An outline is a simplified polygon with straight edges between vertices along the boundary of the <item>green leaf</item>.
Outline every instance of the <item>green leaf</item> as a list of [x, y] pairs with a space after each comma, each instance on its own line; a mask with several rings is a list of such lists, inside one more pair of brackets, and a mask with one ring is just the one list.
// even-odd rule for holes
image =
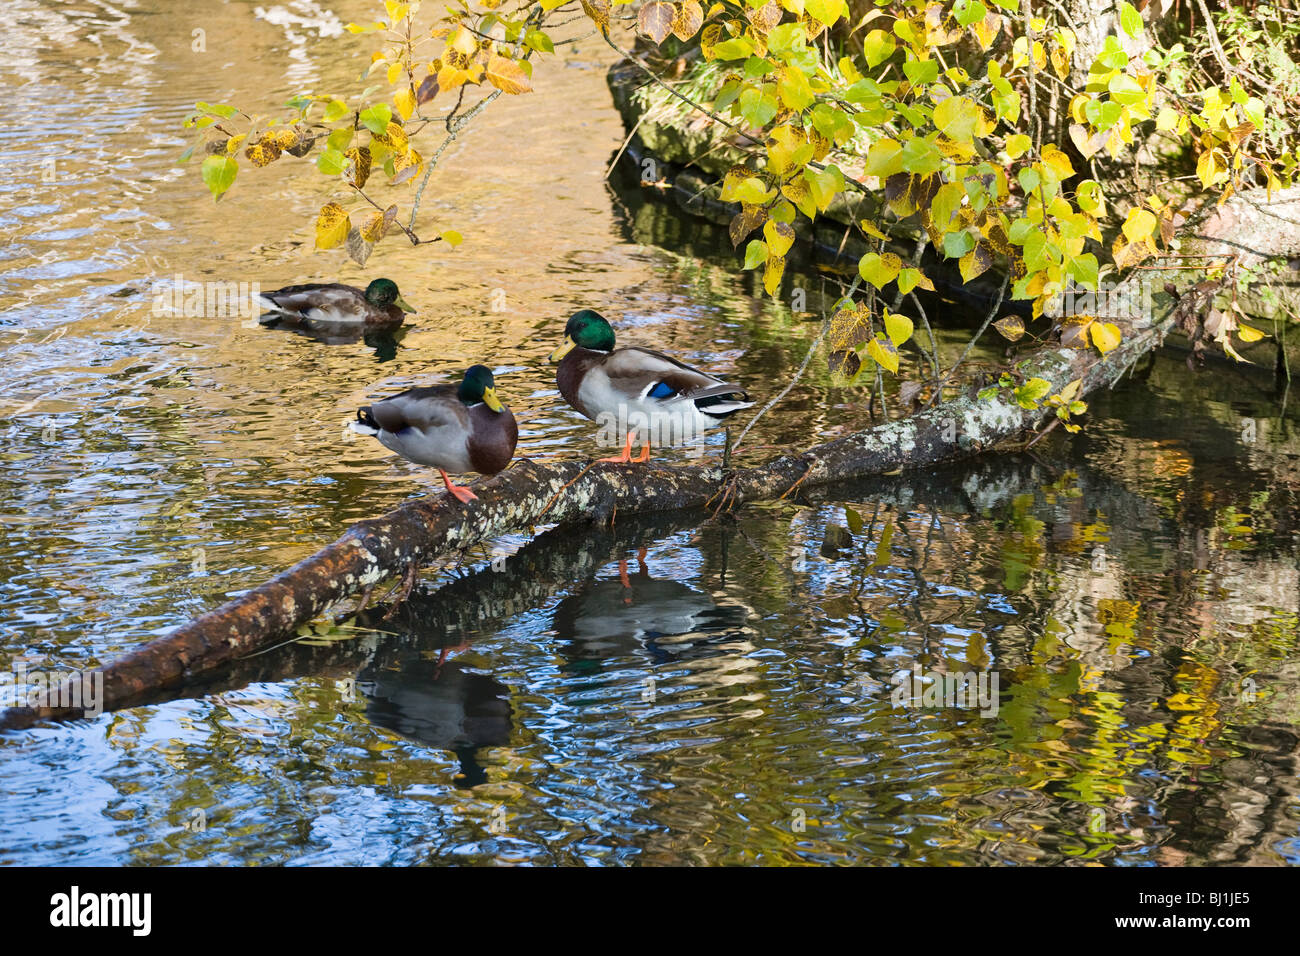
[[336, 149], [327, 149], [318, 156], [316, 163], [319, 170], [326, 175], [337, 175], [343, 172], [347, 165], [347, 160], [343, 153]]
[[[1108, 84], [1108, 90], [1113, 101], [1123, 106], [1131, 105], [1140, 102], [1146, 98], [1146, 93], [1138, 82], [1127, 74], [1120, 73], [1113, 77]], [[1105, 112], [1103, 106], [1103, 118], [1105, 118]]]
[[204, 160], [201, 171], [203, 180], [210, 190], [215, 200], [231, 187], [238, 173], [238, 162], [231, 157], [222, 155], [211, 155]]
[[743, 269], [748, 270], [752, 270], [765, 263], [767, 258], [767, 245], [763, 240], [754, 239], [749, 242], [746, 249]]
[[1088, 179], [1080, 182], [1076, 190], [1076, 200], [1080, 209], [1089, 214], [1096, 217], [1104, 215], [1105, 209], [1104, 193], [1100, 183], [1094, 180]]
[[1090, 289], [1097, 289], [1099, 265], [1096, 256], [1091, 253], [1084, 253], [1070, 260], [1067, 264], [1067, 270], [1077, 283]]
[[859, 261], [859, 272], [862, 278], [869, 282], [877, 288], [882, 289], [897, 278], [902, 268], [901, 259], [896, 255], [891, 253], [879, 254], [871, 252], [864, 255]]
[[754, 47], [749, 39], [742, 37], [722, 41], [713, 47], [715, 58], [719, 60], [732, 60], [743, 59], [753, 53]]
[[392, 109], [387, 103], [380, 103], [361, 111], [359, 118], [362, 124], [373, 133], [377, 135], [385, 135], [389, 124], [392, 119]]
[[[868, 33], [864, 41], [864, 54], [870, 67], [874, 68], [887, 59], [893, 54], [896, 48], [896, 41], [892, 34], [876, 28]], [[796, 23], [791, 26], [801, 26]]]
[[882, 139], [872, 144], [868, 151], [864, 171], [866, 175], [879, 177], [883, 180], [903, 170], [902, 148], [899, 143], [891, 139]]
[[885, 332], [895, 346], [900, 346], [910, 339], [914, 330], [914, 324], [911, 319], [906, 316], [886, 311], [884, 318]]
[[938, 79], [939, 67], [937, 60], [932, 59], [923, 61], [917, 60], [910, 60], [903, 65], [903, 70], [909, 81], [914, 86], [920, 86], [933, 83]]
[[987, 9], [980, 0], [958, 0], [953, 11], [958, 23], [965, 28], [976, 22], [981, 21], [987, 16]]
[[1136, 37], [1143, 31], [1143, 21], [1139, 12], [1129, 2], [1120, 2], [1120, 27], [1131, 37]]
[[739, 103], [742, 118], [750, 125], [759, 128], [764, 127], [776, 116], [780, 105], [775, 95], [769, 91], [770, 83], [767, 88], [753, 87], [745, 89], [741, 95]]
[[1014, 390], [1014, 395], [1020, 407], [1031, 410], [1037, 409], [1039, 402], [1051, 391], [1051, 382], [1036, 376]]
[[957, 142], [967, 143], [971, 141], [978, 118], [977, 108], [973, 102], [965, 97], [953, 96], [944, 100], [936, 106], [933, 116], [934, 126], [947, 137]]
[[236, 107], [222, 104], [211, 104], [200, 101], [195, 104], [195, 109], [205, 112], [215, 114], [228, 119], [234, 116], [238, 111]]
[[326, 106], [323, 117], [323, 121], [327, 123], [333, 123], [339, 121], [349, 114], [349, 109], [347, 105], [343, 100], [337, 99], [332, 99]]
[[944, 236], [944, 253], [946, 258], [960, 258], [975, 249], [976, 239], [965, 229], [957, 232], [949, 233]]
[[901, 153], [902, 167], [905, 171], [923, 175], [937, 172], [944, 166], [944, 159], [936, 145], [929, 140], [921, 137], [914, 137], [904, 145]]
[[541, 53], [554, 53], [554, 45], [551, 39], [545, 32], [535, 29], [529, 29], [525, 35], [525, 44], [529, 47]]

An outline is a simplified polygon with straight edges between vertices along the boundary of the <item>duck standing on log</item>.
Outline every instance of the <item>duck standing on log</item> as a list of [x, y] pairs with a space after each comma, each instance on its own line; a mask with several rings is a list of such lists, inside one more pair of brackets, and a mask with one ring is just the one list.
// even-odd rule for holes
[[[565, 326], [565, 342], [550, 355], [551, 362], [558, 362], [557, 385], [566, 402], [586, 417], [603, 425], [617, 423], [626, 440], [621, 455], [599, 460], [618, 463], [646, 463], [649, 459], [652, 438], [672, 445], [700, 437], [707, 428], [714, 427], [736, 412], [754, 406], [744, 389], [682, 363], [662, 353], [641, 347], [615, 348], [615, 335], [607, 320], [594, 310], [584, 309], [573, 314]], [[632, 437], [640, 433], [643, 447], [638, 458], [631, 458]]]
[[465, 504], [478, 497], [467, 487], [455, 485], [447, 473], [477, 472], [489, 476], [502, 471], [513, 457], [519, 432], [512, 411], [497, 398], [493, 373], [482, 364], [468, 368], [460, 385], [416, 387], [359, 409], [350, 427], [358, 433], [374, 436], [386, 447], [412, 462], [437, 468], [449, 493]]

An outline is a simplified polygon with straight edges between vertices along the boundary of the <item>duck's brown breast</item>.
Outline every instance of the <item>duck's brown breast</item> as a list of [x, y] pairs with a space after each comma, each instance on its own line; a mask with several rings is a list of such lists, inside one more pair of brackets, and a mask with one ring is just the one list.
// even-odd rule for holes
[[557, 369], [557, 386], [566, 402], [572, 407], [588, 418], [595, 418], [580, 400], [579, 393], [580, 387], [583, 377], [590, 368], [605, 357], [605, 353], [596, 352], [575, 346], [561, 361]]
[[512, 459], [517, 443], [518, 432], [516, 420], [508, 406], [500, 412], [494, 412], [484, 404], [479, 404], [469, 410], [471, 428], [467, 444], [469, 459], [475, 471], [487, 475], [495, 474], [503, 470]]

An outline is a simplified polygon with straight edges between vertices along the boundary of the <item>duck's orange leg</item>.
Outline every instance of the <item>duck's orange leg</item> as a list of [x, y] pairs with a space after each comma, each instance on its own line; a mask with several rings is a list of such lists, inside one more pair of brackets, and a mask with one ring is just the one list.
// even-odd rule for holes
[[477, 497], [468, 487], [455, 485], [445, 470], [438, 469], [441, 476], [444, 481], [447, 491], [463, 503], [467, 503], [472, 500], [477, 500]]
[[631, 456], [631, 446], [634, 433], [630, 431], [626, 433], [625, 445], [620, 455], [616, 457], [610, 457], [598, 459], [599, 462], [620, 463], [631, 463], [633, 460]]

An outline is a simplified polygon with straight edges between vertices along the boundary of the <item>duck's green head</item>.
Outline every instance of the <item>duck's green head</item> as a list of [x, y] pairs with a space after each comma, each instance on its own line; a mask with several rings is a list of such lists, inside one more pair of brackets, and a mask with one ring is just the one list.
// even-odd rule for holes
[[606, 319], [598, 313], [589, 309], [584, 309], [573, 314], [565, 326], [565, 342], [550, 355], [550, 362], [557, 362], [575, 347], [602, 352], [612, 352], [615, 345], [614, 332]]
[[504, 410], [504, 405], [496, 395], [494, 376], [490, 369], [482, 365], [474, 365], [467, 370], [458, 391], [458, 399], [468, 407], [484, 402], [492, 411], [500, 413]]
[[386, 308], [391, 305], [396, 304], [403, 312], [414, 313], [415, 311], [401, 296], [396, 283], [386, 278], [380, 278], [372, 281], [368, 286], [365, 293], [366, 300], [379, 308]]

